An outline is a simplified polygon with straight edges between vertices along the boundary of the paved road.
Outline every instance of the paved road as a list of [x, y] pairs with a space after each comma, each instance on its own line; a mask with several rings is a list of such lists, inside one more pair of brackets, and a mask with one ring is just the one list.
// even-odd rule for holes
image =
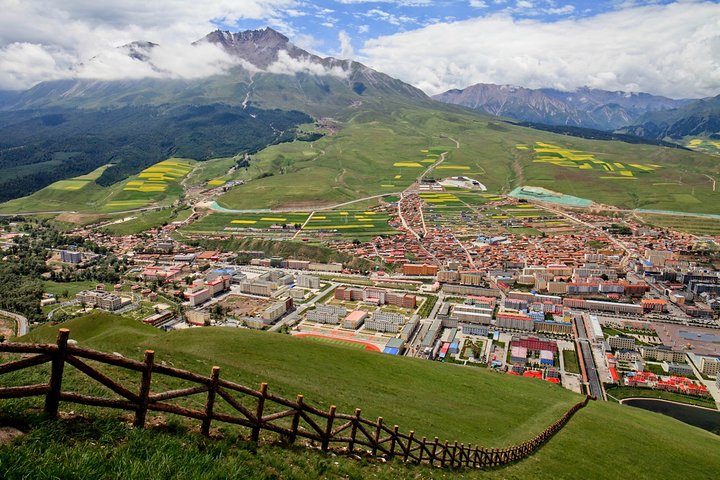
[[575, 316], [574, 321], [578, 333], [580, 348], [581, 346], [583, 360], [587, 374], [590, 394], [599, 400], [604, 400], [603, 390], [593, 358], [592, 348], [588, 340], [584, 324], [582, 320]]
[[0, 315], [11, 318], [15, 320], [17, 325], [17, 336], [21, 336], [25, 335], [29, 333], [29, 324], [27, 318], [18, 314], [6, 311], [0, 310]]

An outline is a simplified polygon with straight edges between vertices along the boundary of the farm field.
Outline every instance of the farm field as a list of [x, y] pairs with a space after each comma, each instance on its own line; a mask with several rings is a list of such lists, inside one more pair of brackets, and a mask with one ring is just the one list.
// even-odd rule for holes
[[682, 231], [702, 236], [716, 236], [720, 235], [720, 219], [698, 217], [667, 215], [658, 215], [642, 213], [636, 213], [636, 216], [645, 223], [659, 227]]
[[[321, 235], [323, 238], [340, 237], [369, 238], [382, 234], [393, 234], [397, 232], [388, 225], [389, 217], [386, 213], [382, 212], [351, 210], [339, 210], [335, 211], [321, 211], [315, 212], [300, 233], [300, 238], [314, 239]], [[181, 229], [185, 233], [216, 233], [253, 235], [253, 230], [266, 230], [279, 225], [291, 225], [294, 232], [310, 218], [310, 213], [286, 213], [212, 213], [193, 223]], [[256, 232], [257, 235], [266, 236], [267, 232]]]
[[168, 198], [176, 198], [182, 192], [182, 188], [178, 183], [192, 170], [194, 162], [180, 159], [169, 159], [147, 168], [124, 183], [122, 189], [105, 203], [104, 207], [105, 211], [113, 211], [140, 208], [157, 203]]
[[274, 225], [302, 225], [310, 214], [307, 213], [212, 213], [182, 228], [181, 230], [188, 233], [224, 233], [233, 234], [252, 229], [268, 229]]
[[13, 200], [0, 205], [0, 213], [30, 212], [59, 212], [64, 211], [96, 213], [113, 213], [157, 205], [170, 205], [182, 192], [182, 186], [178, 183], [193, 168], [194, 160], [170, 159], [149, 167], [138, 174], [126, 180], [104, 188], [93, 181], [108, 167], [103, 166], [89, 174], [57, 182], [29, 196]]
[[[340, 456], [329, 459], [305, 448], [284, 448], [277, 444], [246, 445], [231, 426], [221, 426], [224, 440], [201, 440], [194, 431], [197, 424], [170, 419], [168, 429], [129, 430], [121, 422], [99, 419], [97, 426], [83, 421], [67, 430], [53, 422], [29, 419], [34, 432], [7, 446], [0, 447], [0, 463], [13, 466], [5, 470], [6, 478], [21, 478], [44, 472], [62, 478], [73, 472], [110, 476], [122, 466], [130, 478], [146, 478], [148, 458], [169, 478], [183, 472], [193, 478], [218, 478], [230, 471], [240, 472], [248, 478], [263, 478], [271, 467], [274, 474], [302, 478], [332, 477], [404, 479], [411, 478], [507, 479], [512, 478], [582, 478], [590, 471], [601, 471], [597, 478], [620, 478], [631, 470], [636, 478], [660, 478], [678, 473], [678, 462], [687, 478], [705, 478], [720, 467], [720, 456], [713, 454], [720, 446], [719, 437], [661, 415], [613, 403], [591, 402], [539, 451], [527, 459], [501, 469], [482, 471], [461, 470], [455, 471], [405, 465], [398, 461], [383, 463], [359, 461]], [[349, 346], [323, 344], [276, 334], [230, 329], [192, 329], [165, 334], [156, 329], [107, 315], [97, 315], [68, 322], [72, 337], [83, 346], [121, 353], [131, 358], [141, 358], [143, 348], [154, 348], [157, 359], [207, 375], [214, 364], [221, 366], [222, 377], [253, 386], [266, 380], [272, 393], [291, 397], [302, 392], [306, 402], [324, 409], [335, 403], [343, 413], [361, 405], [365, 417], [385, 416], [386, 423], [414, 429], [417, 436], [438, 436], [492, 447], [518, 442], [543, 428], [580, 397], [546, 382], [508, 376], [478, 368], [467, 368], [365, 352]], [[2, 401], [0, 414], [18, 418], [18, 412], [34, 403], [33, 399]], [[57, 327], [45, 326], [33, 332], [28, 341], [53, 341]], [[73, 368], [65, 370], [69, 388], [87, 389]], [[30, 380], [41, 382], [48, 372], [47, 366], [34, 369]], [[78, 413], [88, 412], [85, 407], [71, 406]], [[160, 446], [164, 460], [152, 454]], [[301, 470], [287, 468], [290, 463]], [[84, 433], [72, 437], [72, 431]]]
[[303, 229], [301, 236], [306, 236], [311, 235], [315, 232], [329, 233], [335, 236], [363, 239], [371, 238], [378, 235], [391, 235], [399, 233], [388, 224], [389, 220], [388, 214], [384, 212], [341, 210], [339, 211], [319, 211], [314, 213]]
[[698, 151], [702, 152], [716, 155], [720, 155], [720, 140], [715, 140], [700, 138], [690, 138], [686, 140], [685, 145], [689, 148]]

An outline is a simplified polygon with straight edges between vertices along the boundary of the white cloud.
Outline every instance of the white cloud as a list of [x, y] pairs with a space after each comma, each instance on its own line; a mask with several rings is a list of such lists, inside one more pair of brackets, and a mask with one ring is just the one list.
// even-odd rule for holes
[[[164, 67], [171, 76], [196, 76], [201, 72], [215, 73], [230, 63], [220, 50], [205, 52], [206, 58], [195, 58], [196, 50], [187, 50], [186, 45], [217, 28], [210, 19], [234, 26], [243, 20], [262, 20], [290, 35], [295, 33], [281, 17], [303, 3], [299, 0], [126, 0], [121, 2], [103, 0], [0, 0], [0, 89], [17, 89], [29, 87], [40, 81], [78, 75], [97, 75], [102, 78], [136, 78], [145, 74], [157, 76], [158, 72], [139, 62], [123, 57], [116, 48], [120, 45], [139, 40], [152, 41], [162, 46], [153, 56], [153, 62]], [[173, 58], [181, 44], [187, 51]], [[167, 62], [160, 56], [167, 53]]]
[[335, 0], [337, 3], [349, 5], [350, 4], [361, 4], [378, 3], [389, 4], [404, 7], [411, 7], [428, 6], [433, 4], [433, 0]]
[[326, 67], [322, 64], [314, 62], [309, 58], [292, 58], [285, 49], [278, 52], [278, 59], [272, 64], [267, 67], [266, 71], [270, 73], [289, 75], [293, 75], [297, 73], [304, 73], [321, 76], [334, 76], [340, 78], [346, 78], [350, 72], [338, 65]]
[[470, 6], [476, 8], [487, 8], [488, 6], [486, 2], [487, 1], [479, 0], [470, 0], [469, 3]]
[[378, 8], [373, 8], [362, 14], [363, 16], [380, 20], [384, 21], [392, 25], [399, 26], [408, 23], [414, 22], [417, 20], [407, 15], [396, 15]]
[[49, 49], [39, 45], [28, 43], [13, 43], [0, 49], [0, 86], [7, 89], [20, 89], [36, 83], [38, 78], [51, 79], [58, 79], [66, 75], [67, 69], [74, 59], [62, 56], [62, 52], [53, 52]]
[[352, 46], [351, 39], [348, 33], [344, 30], [339, 32], [338, 37], [340, 44], [340, 58], [345, 59], [353, 58], [355, 54]]
[[363, 60], [374, 68], [409, 82], [431, 94], [438, 93], [450, 88], [462, 88], [475, 83], [507, 83], [535, 88], [544, 87], [571, 89], [585, 85], [602, 89], [642, 91], [676, 97], [692, 97], [716, 95], [720, 92], [720, 5], [708, 2], [683, 2], [667, 5], [655, 5], [624, 9], [581, 19], [566, 19], [550, 23], [514, 19], [508, 14], [498, 14], [452, 23], [440, 23], [416, 30], [368, 40], [362, 50]]

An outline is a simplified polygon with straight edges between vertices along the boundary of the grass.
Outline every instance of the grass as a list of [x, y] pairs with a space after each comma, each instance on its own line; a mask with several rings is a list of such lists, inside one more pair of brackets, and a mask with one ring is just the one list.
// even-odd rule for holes
[[195, 162], [190, 160], [172, 158], [152, 166], [140, 173], [108, 187], [102, 187], [94, 182], [106, 166], [82, 176], [54, 183], [26, 197], [15, 199], [0, 205], [0, 212], [6, 213], [25, 212], [44, 212], [71, 211], [83, 213], [112, 213], [136, 209], [154, 205], [170, 205], [181, 195], [182, 188], [179, 182]]
[[[517, 186], [531, 185], [626, 208], [651, 208], [697, 212], [720, 212], [720, 192], [713, 192], [710, 183], [703, 174], [716, 175], [718, 167], [714, 157], [705, 154], [661, 147], [582, 139], [510, 125], [491, 124], [484, 118], [476, 115], [420, 107], [400, 106], [388, 101], [388, 105], [374, 106], [373, 115], [356, 114], [347, 121], [339, 134], [325, 137], [312, 143], [296, 142], [270, 147], [253, 156], [244, 177], [246, 184], [232, 189], [217, 201], [226, 208], [290, 208], [338, 203], [366, 196], [403, 190], [423, 172], [423, 168], [402, 166], [411, 164], [430, 165], [423, 160], [433, 160], [421, 151], [435, 149], [449, 152], [442, 166], [459, 167], [463, 169], [436, 169], [431, 175], [440, 177], [461, 174], [474, 178], [486, 185], [490, 193], [507, 192]], [[592, 169], [571, 168], [551, 162], [537, 163], [533, 149], [519, 150], [515, 145], [536, 145], [536, 141], [553, 145], [562, 150], [581, 152], [614, 169], [610, 172], [597, 163]], [[440, 136], [449, 136], [461, 142], [460, 150]], [[603, 176], [618, 177], [624, 181], [602, 180]], [[655, 183], [671, 183], [658, 189]], [[631, 177], [619, 172], [632, 172]]]
[[[76, 294], [84, 290], [94, 290], [99, 282], [93, 281], [63, 282], [58, 282], [47, 280], [43, 281], [45, 293], [50, 293], [56, 296], [59, 302], [74, 299]], [[67, 296], [62, 296], [65, 291], [69, 292]], [[112, 285], [106, 286], [109, 290]]]
[[193, 211], [189, 208], [184, 208], [179, 210], [170, 208], [164, 208], [166, 209], [156, 210], [135, 214], [130, 217], [132, 219], [123, 222], [104, 226], [102, 230], [112, 235], [128, 235], [137, 234], [153, 228], [157, 228], [174, 221], [180, 221], [186, 219]]
[[638, 214], [639, 219], [644, 223], [658, 227], [681, 231], [703, 236], [715, 236], [720, 235], [720, 219], [696, 217], [668, 215], [643, 214]]
[[[97, 418], [48, 422], [26, 410], [30, 400], [0, 402], [0, 419], [31, 432], [9, 446], [0, 446], [0, 464], [4, 478], [172, 478], [374, 478], [395, 479], [418, 478], [554, 478], [564, 479], [585, 478], [591, 470], [594, 478], [622, 478], [630, 473], [637, 478], [664, 478], [682, 475], [687, 478], [712, 478], [720, 466], [720, 438], [662, 415], [611, 403], [591, 402], [539, 451], [528, 459], [501, 469], [485, 471], [451, 471], [421, 467], [329, 456], [299, 447], [285, 448], [267, 436], [259, 446], [245, 442], [246, 433], [224, 425], [220, 429], [223, 438], [207, 440], [197, 435], [197, 425], [173, 419], [150, 419], [161, 426], [140, 432], [102, 414]], [[145, 347], [156, 348], [156, 358], [175, 366], [208, 374], [212, 365], [221, 365], [223, 376], [252, 385], [268, 380], [271, 391], [287, 396], [302, 391], [307, 402], [325, 408], [333, 402], [342, 412], [362, 404], [364, 416], [384, 415], [387, 423], [398, 423], [403, 428], [415, 428], [417, 435], [441, 435], [493, 447], [528, 438], [580, 397], [547, 382], [507, 376], [490, 371], [364, 352], [350, 347], [329, 345], [275, 334], [214, 328], [203, 328], [164, 334], [155, 329], [106, 314], [68, 322], [73, 337], [83, 345], [122, 353], [137, 359]], [[56, 335], [52, 327], [42, 327], [32, 333], [28, 340], [49, 340]], [[74, 368], [66, 369], [66, 381], [72, 383]]]
[[577, 354], [574, 350], [563, 350], [562, 352], [565, 371], [571, 373], [579, 374], [580, 372], [579, 360]]
[[243, 230], [252, 229], [267, 229], [274, 225], [302, 225], [310, 214], [306, 213], [245, 213], [239, 214], [231, 213], [212, 213], [199, 220], [183, 228], [182, 230], [191, 233], [236, 233]]
[[607, 393], [616, 399], [620, 399], [636, 397], [647, 398], [655, 398], [668, 400], [716, 409], [716, 402], [711, 398], [698, 397], [660, 390], [656, 390], [645, 388], [620, 386], [622, 387], [611, 387], [606, 389]]
[[418, 316], [421, 318], [427, 318], [431, 312], [438, 300], [437, 296], [433, 295], [428, 295], [422, 305], [418, 311]]

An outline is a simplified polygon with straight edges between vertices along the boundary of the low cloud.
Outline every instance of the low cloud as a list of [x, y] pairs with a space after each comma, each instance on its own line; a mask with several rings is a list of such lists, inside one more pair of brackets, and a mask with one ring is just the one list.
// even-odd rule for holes
[[613, 90], [642, 91], [674, 97], [697, 97], [717, 95], [720, 91], [720, 5], [708, 2], [683, 2], [667, 5], [656, 5], [628, 8], [581, 19], [566, 19], [548, 23], [532, 20], [518, 20], [507, 14], [497, 14], [469, 20], [436, 24], [416, 30], [373, 39], [365, 43], [361, 52], [364, 61], [372, 67], [408, 82], [433, 95], [451, 88], [462, 88], [479, 82], [520, 85], [533, 88], [552, 87], [568, 90], [583, 86]]
[[340, 78], [347, 78], [349, 71], [338, 65], [328, 66], [318, 63], [308, 57], [292, 58], [285, 49], [278, 52], [278, 59], [272, 64], [267, 67], [266, 71], [269, 73], [289, 75], [293, 75], [297, 73], [303, 73], [320, 76], [332, 76]]
[[[226, 54], [222, 49], [208, 45], [191, 49], [187, 45], [217, 28], [216, 21], [229, 26], [237, 26], [243, 20], [258, 20], [270, 25], [276, 25], [289, 34], [289, 29], [280, 27], [287, 12], [303, 3], [298, 0], [182, 0], [163, 1], [129, 0], [122, 2], [106, 0], [21, 0], [0, 0], [0, 89], [24, 89], [46, 80], [81, 77], [86, 78], [113, 79], [152, 77], [193, 78], [219, 73], [240, 62]], [[140, 40], [161, 44], [149, 55], [150, 63], [131, 59], [117, 46]]]

